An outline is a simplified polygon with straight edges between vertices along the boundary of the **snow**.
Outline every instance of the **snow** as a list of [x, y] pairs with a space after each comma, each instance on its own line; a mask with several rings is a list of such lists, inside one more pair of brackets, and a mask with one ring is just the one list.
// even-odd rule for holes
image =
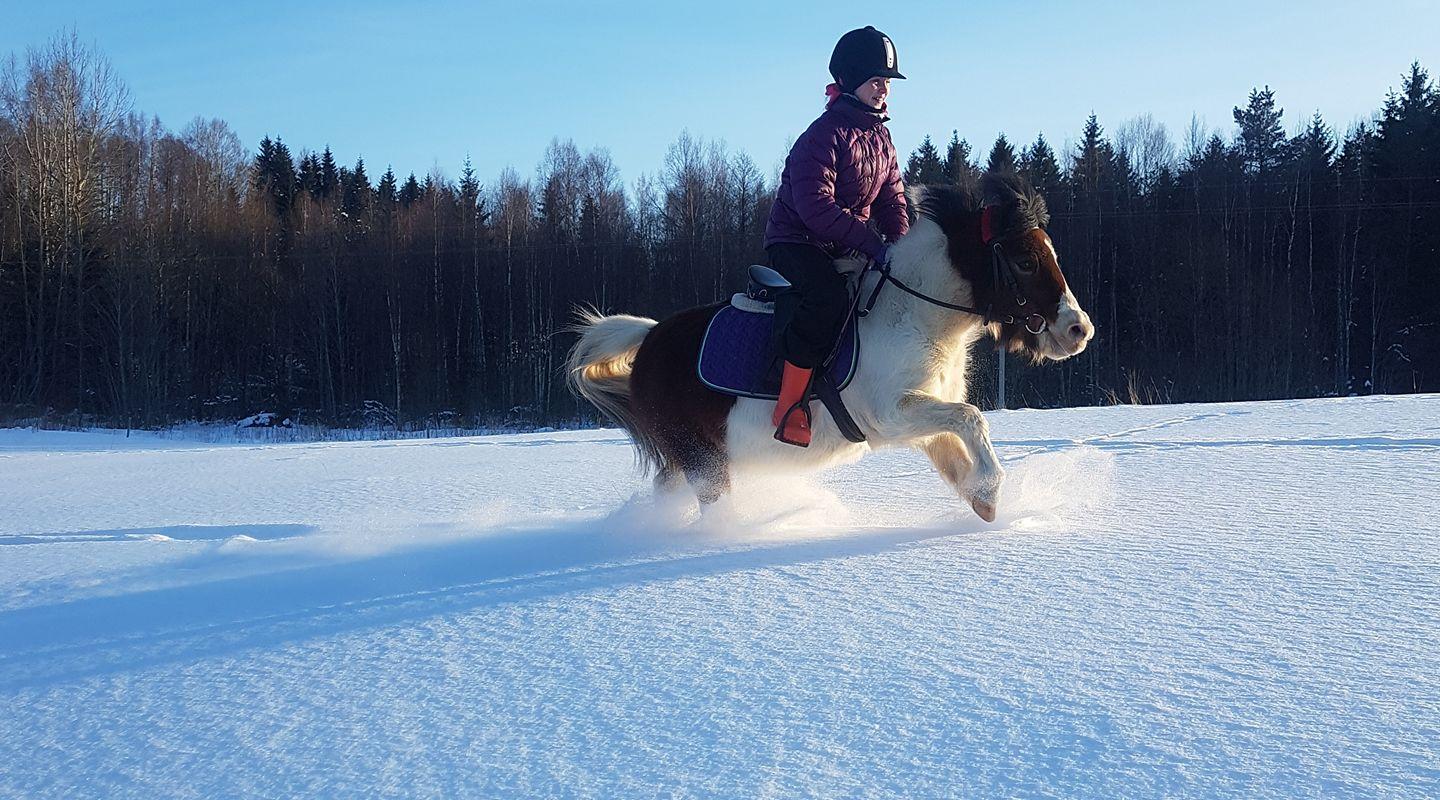
[[274, 412], [260, 412], [238, 421], [234, 427], [240, 428], [263, 427], [293, 427], [293, 421], [288, 417], [284, 417]]
[[570, 796], [575, 797], [876, 797], [1437, 796], [1440, 785], [1440, 395], [1253, 403], [1004, 412], [988, 415], [1009, 478], [996, 524], [978, 521], [914, 452], [889, 451], [809, 480], [741, 482], [732, 503], [698, 520], [686, 503], [651, 498], [622, 435], [610, 429], [445, 439], [254, 445], [189, 442], [154, 436], [0, 430], [0, 797]]

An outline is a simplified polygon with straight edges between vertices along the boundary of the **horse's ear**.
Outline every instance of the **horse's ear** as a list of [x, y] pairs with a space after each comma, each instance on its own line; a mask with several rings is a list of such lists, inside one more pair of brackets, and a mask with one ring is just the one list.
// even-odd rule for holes
[[1028, 199], [1029, 209], [1035, 220], [1036, 225], [1042, 229], [1047, 228], [1050, 220], [1050, 214], [1048, 210], [1048, 206], [1043, 196], [1033, 191], [1028, 194]]

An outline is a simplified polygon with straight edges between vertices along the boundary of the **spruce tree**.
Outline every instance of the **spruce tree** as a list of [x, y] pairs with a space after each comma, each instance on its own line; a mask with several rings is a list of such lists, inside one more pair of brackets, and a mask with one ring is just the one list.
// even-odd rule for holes
[[266, 135], [260, 143], [257, 153], [251, 164], [251, 185], [262, 193], [268, 193], [268, 186], [274, 155], [274, 142]]
[[1092, 113], [1088, 118], [1071, 169], [1071, 175], [1076, 189], [1091, 192], [1097, 191], [1103, 180], [1108, 178], [1113, 159], [1113, 152], [1110, 144], [1103, 136], [1103, 129], [1098, 123], [1097, 117]]
[[1299, 165], [1306, 174], [1319, 175], [1328, 171], [1334, 162], [1337, 146], [1334, 135], [1317, 110], [1312, 117], [1310, 124], [1293, 142], [1291, 146]]
[[375, 204], [378, 218], [384, 222], [389, 222], [393, 217], [398, 199], [397, 181], [392, 168], [388, 167], [376, 188], [375, 195]]
[[472, 165], [471, 160], [468, 155], [463, 163], [461, 175], [458, 186], [462, 202], [468, 210], [477, 206], [480, 192], [480, 184]]
[[292, 206], [297, 189], [298, 181], [292, 157], [288, 147], [277, 137], [274, 144], [268, 171], [268, 183], [276, 217], [283, 218], [287, 216]]
[[952, 137], [947, 147], [945, 156], [942, 162], [942, 168], [945, 178], [945, 182], [953, 184], [969, 184], [978, 179], [979, 171], [971, 161], [971, 148], [968, 142], [958, 137], [958, 131], [952, 131]]
[[987, 172], [1013, 173], [1017, 171], [1016, 156], [1014, 149], [1002, 131], [998, 136], [990, 152], [987, 162]]
[[313, 153], [307, 153], [300, 161], [298, 178], [299, 190], [303, 191], [318, 199], [320, 191], [320, 165], [318, 157]]
[[1406, 174], [1435, 175], [1440, 168], [1435, 140], [1440, 132], [1440, 91], [1432, 86], [1427, 72], [1416, 61], [1404, 79], [1401, 92], [1388, 94], [1376, 127], [1375, 167], [1381, 177]]
[[1248, 170], [1261, 174], [1268, 173], [1279, 161], [1285, 136], [1280, 122], [1284, 109], [1276, 108], [1273, 91], [1267, 86], [1263, 89], [1252, 89], [1246, 109], [1235, 107], [1233, 111], [1234, 120], [1239, 129], [1238, 142], [1242, 158]]
[[320, 159], [319, 197], [328, 197], [340, 186], [340, 178], [332, 152], [327, 144]]
[[345, 172], [341, 188], [342, 197], [341, 210], [354, 225], [362, 225], [370, 208], [372, 189], [368, 181], [362, 158], [359, 158], [354, 168]]
[[465, 216], [467, 226], [473, 223], [477, 231], [487, 223], [489, 215], [484, 198], [481, 193], [481, 186], [468, 155], [462, 166], [462, 172], [458, 187], [461, 211]]
[[1385, 299], [1374, 315], [1379, 321], [1376, 339], [1371, 345], [1374, 374], [1369, 377], [1373, 385], [1421, 386], [1435, 379], [1440, 361], [1440, 327], [1428, 322], [1440, 306], [1440, 284], [1434, 264], [1440, 263], [1440, 183], [1434, 177], [1440, 173], [1440, 94], [1423, 68], [1413, 62], [1399, 93], [1390, 92], [1377, 123], [1371, 160], [1374, 174], [1373, 202], [1394, 210], [1372, 216], [1369, 224], [1384, 243], [1376, 252], [1378, 271], [1373, 292]]
[[1037, 191], [1048, 198], [1053, 197], [1055, 202], [1059, 202], [1062, 189], [1063, 174], [1055, 154], [1042, 133], [1031, 146], [1023, 151], [1020, 161], [1020, 172]]
[[407, 208], [420, 198], [422, 194], [421, 188], [413, 172], [411, 172], [399, 191], [399, 200], [402, 206]]
[[903, 177], [905, 184], [932, 184], [945, 182], [945, 172], [938, 152], [928, 135], [923, 138], [922, 143], [910, 157]]

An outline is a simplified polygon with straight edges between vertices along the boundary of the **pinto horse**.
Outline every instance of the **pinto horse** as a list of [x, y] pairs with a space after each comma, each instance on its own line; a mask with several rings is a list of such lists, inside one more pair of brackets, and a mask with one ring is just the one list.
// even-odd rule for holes
[[1013, 175], [986, 173], [979, 188], [913, 187], [910, 193], [917, 220], [908, 233], [891, 245], [888, 269], [864, 269], [857, 291], [874, 306], [858, 324], [861, 357], [853, 379], [840, 396], [867, 441], [857, 444], [846, 439], [824, 406], [812, 401], [812, 443], [805, 449], [774, 440], [773, 401], [734, 397], [707, 388], [697, 376], [697, 359], [708, 322], [723, 304], [690, 309], [658, 322], [636, 316], [583, 313], [575, 330], [581, 335], [566, 360], [571, 389], [629, 432], [643, 466], [654, 471], [656, 492], [673, 490], [687, 480], [704, 508], [729, 491], [732, 470], [813, 470], [857, 459], [876, 446], [914, 446], [925, 452], [945, 481], [986, 521], [995, 520], [1004, 473], [989, 439], [988, 424], [977, 407], [966, 402], [968, 350], [986, 332], [1013, 351], [1026, 353], [1036, 362], [1065, 359], [1082, 352], [1095, 331], [1068, 287], [1046, 228], [1049, 217], [1043, 198]]

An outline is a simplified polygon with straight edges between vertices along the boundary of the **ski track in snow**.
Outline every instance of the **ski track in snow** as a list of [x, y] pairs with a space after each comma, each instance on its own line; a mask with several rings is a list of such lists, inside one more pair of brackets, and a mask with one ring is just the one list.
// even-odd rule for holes
[[732, 500], [700, 519], [684, 498], [652, 498], [620, 433], [604, 430], [440, 440], [221, 446], [147, 437], [0, 430], [0, 797], [560, 796], [565, 797], [1437, 797], [1440, 786], [1440, 395], [1006, 412], [987, 415], [1008, 476], [996, 524], [978, 521], [913, 451], [886, 451], [812, 479], [740, 481]]

